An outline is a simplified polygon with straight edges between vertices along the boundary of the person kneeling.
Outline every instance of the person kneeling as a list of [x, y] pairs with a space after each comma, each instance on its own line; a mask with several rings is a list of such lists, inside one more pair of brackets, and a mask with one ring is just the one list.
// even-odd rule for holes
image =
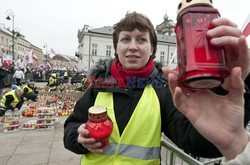
[[23, 96], [22, 98], [23, 93], [23, 89], [18, 89], [16, 90], [12, 90], [8, 92], [4, 95], [3, 96], [0, 103], [0, 116], [3, 116], [7, 110], [20, 110], [24, 101]]
[[24, 94], [23, 92], [23, 97], [27, 98], [27, 100], [37, 101], [37, 98], [38, 92], [36, 88], [34, 83], [30, 83], [26, 84], [23, 88]]

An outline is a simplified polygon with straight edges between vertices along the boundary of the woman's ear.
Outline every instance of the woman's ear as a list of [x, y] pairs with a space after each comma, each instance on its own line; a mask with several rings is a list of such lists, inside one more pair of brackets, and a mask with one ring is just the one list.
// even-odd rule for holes
[[115, 52], [114, 54], [117, 59], [118, 59], [118, 54]]

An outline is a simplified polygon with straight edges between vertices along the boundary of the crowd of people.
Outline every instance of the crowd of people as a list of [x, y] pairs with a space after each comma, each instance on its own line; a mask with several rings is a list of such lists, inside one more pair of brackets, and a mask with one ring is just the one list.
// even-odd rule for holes
[[[0, 107], [0, 116], [3, 116], [7, 110], [20, 110], [24, 101], [26, 100], [37, 101], [38, 92], [39, 92], [35, 84], [34, 78], [27, 76], [28, 73], [32, 72], [35, 74], [40, 73], [41, 79], [44, 79], [41, 77], [45, 76], [49, 77], [45, 82], [47, 81], [48, 91], [54, 90], [55, 91], [60, 84], [70, 83], [69, 80], [69, 76], [74, 76], [72, 77], [73, 81], [72, 84], [77, 83], [82, 83], [83, 74], [71, 72], [67, 70], [61, 71], [63, 70], [49, 70], [45, 72], [45, 75], [41, 72], [41, 68], [26, 69], [25, 73], [20, 67], [14, 67], [14, 70], [12, 65], [7, 66], [9, 67], [3, 66], [0, 67], [0, 100], [1, 98]], [[82, 84], [76, 90], [82, 91]], [[6, 81], [7, 76], [11, 76], [11, 80]], [[3, 89], [8, 92], [2, 93]]]

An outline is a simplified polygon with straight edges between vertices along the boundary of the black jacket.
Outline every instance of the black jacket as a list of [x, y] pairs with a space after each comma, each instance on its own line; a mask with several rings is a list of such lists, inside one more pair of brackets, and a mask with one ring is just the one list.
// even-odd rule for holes
[[11, 104], [14, 100], [14, 99], [13, 95], [6, 95], [5, 98], [6, 96], [5, 104], [6, 108], [3, 109], [10, 110], [15, 110], [13, 109], [18, 108], [20, 110], [24, 101], [22, 97], [21, 99], [20, 97], [19, 102], [16, 106], [16, 107], [11, 106]]
[[4, 79], [7, 75], [7, 71], [4, 69], [0, 68], [0, 88], [4, 88], [4, 86], [5, 88]]
[[[186, 152], [191, 154], [197, 157], [218, 157], [222, 155], [215, 146], [200, 135], [184, 115], [183, 115], [174, 107], [171, 94], [168, 87], [166, 82], [163, 78], [163, 74], [161, 70], [161, 66], [157, 65], [156, 66], [153, 72], [150, 76], [151, 79], [156, 78], [152, 82], [157, 95], [160, 102], [161, 110], [161, 116], [162, 124], [161, 128], [162, 132], [176, 144]], [[143, 92], [144, 88], [129, 88], [125, 89], [121, 88], [102, 88], [102, 84], [97, 88], [88, 88], [80, 100], [76, 104], [74, 111], [71, 116], [69, 116], [65, 123], [64, 128], [64, 144], [66, 148], [75, 153], [80, 154], [84, 154], [88, 152], [81, 144], [77, 143], [77, 139], [78, 135], [77, 130], [80, 125], [84, 123], [88, 120], [88, 109], [94, 105], [95, 99], [99, 91], [104, 91], [113, 92], [114, 106], [115, 115], [119, 130], [121, 134], [126, 126]], [[109, 70], [112, 61], [108, 60], [109, 61], [99, 61], [96, 68], [92, 69], [91, 76], [96, 76], [105, 79], [111, 77]], [[245, 119], [245, 123], [249, 122], [250, 116], [250, 101], [249, 97], [246, 97], [246, 105], [245, 109], [247, 113], [245, 114], [249, 117]], [[105, 81], [102, 83], [105, 85]]]

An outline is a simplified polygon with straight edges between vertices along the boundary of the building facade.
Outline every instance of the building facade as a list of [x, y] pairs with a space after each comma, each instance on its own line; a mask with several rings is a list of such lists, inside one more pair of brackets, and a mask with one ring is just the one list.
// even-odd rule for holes
[[[78, 70], [81, 71], [85, 71], [89, 70], [99, 59], [115, 58], [114, 54], [115, 52], [113, 45], [112, 35], [113, 31], [113, 27], [109, 26], [106, 26], [101, 28], [89, 29], [89, 25], [84, 25], [83, 29], [78, 31], [77, 38], [78, 36], [78, 52], [76, 52], [76, 56], [78, 57]], [[174, 57], [176, 46], [176, 41], [175, 36], [169, 36], [162, 34], [157, 34], [158, 42], [157, 50], [156, 55], [155, 61], [161, 62], [164, 66], [166, 66], [172, 62], [176, 65], [177, 61], [175, 60], [170, 60]]]
[[[9, 28], [5, 28], [3, 24], [1, 24], [0, 27], [0, 47], [1, 49], [0, 54], [1, 58], [3, 54], [4, 53], [8, 54], [12, 56], [13, 55], [12, 50], [12, 42], [13, 38], [11, 37], [13, 37], [11, 32]], [[16, 60], [17, 58], [17, 44], [15, 44], [14, 47], [14, 54], [15, 52], [14, 56]], [[15, 35], [14, 38], [14, 43], [18, 43], [15, 41], [17, 41], [17, 37]], [[11, 57], [12, 59], [14, 58], [12, 57]]]
[[50, 64], [52, 68], [52, 69], [61, 70], [71, 69], [76, 67], [78, 62], [76, 58], [71, 56], [61, 55], [62, 54], [57, 54], [51, 59], [50, 60]]
[[175, 32], [174, 31], [175, 24], [173, 20], [169, 19], [168, 15], [166, 14], [168, 13], [166, 13], [163, 18], [164, 21], [160, 24], [156, 26], [156, 30], [157, 34], [161, 34], [169, 36], [175, 36]]
[[[14, 59], [12, 58], [12, 60], [16, 61], [16, 60], [20, 58], [20, 59], [25, 60], [25, 58], [27, 54], [30, 50], [33, 50], [33, 55], [38, 58], [38, 61], [33, 61], [35, 62], [31, 65], [33, 66], [40, 65], [43, 63], [44, 56], [43, 55], [42, 49], [32, 44], [27, 40], [26, 41], [25, 36], [19, 33], [15, 33], [14, 38]], [[13, 37], [12, 33], [10, 29], [3, 26], [5, 25], [1, 24], [0, 27], [0, 49], [1, 47], [0, 54], [1, 58], [4, 52], [5, 53], [9, 55], [13, 56], [12, 47]]]
[[31, 48], [31, 44], [30, 42], [26, 40], [24, 35], [19, 35], [21, 36], [17, 37], [17, 60], [18, 58], [25, 59], [27, 52], [29, 52]]

